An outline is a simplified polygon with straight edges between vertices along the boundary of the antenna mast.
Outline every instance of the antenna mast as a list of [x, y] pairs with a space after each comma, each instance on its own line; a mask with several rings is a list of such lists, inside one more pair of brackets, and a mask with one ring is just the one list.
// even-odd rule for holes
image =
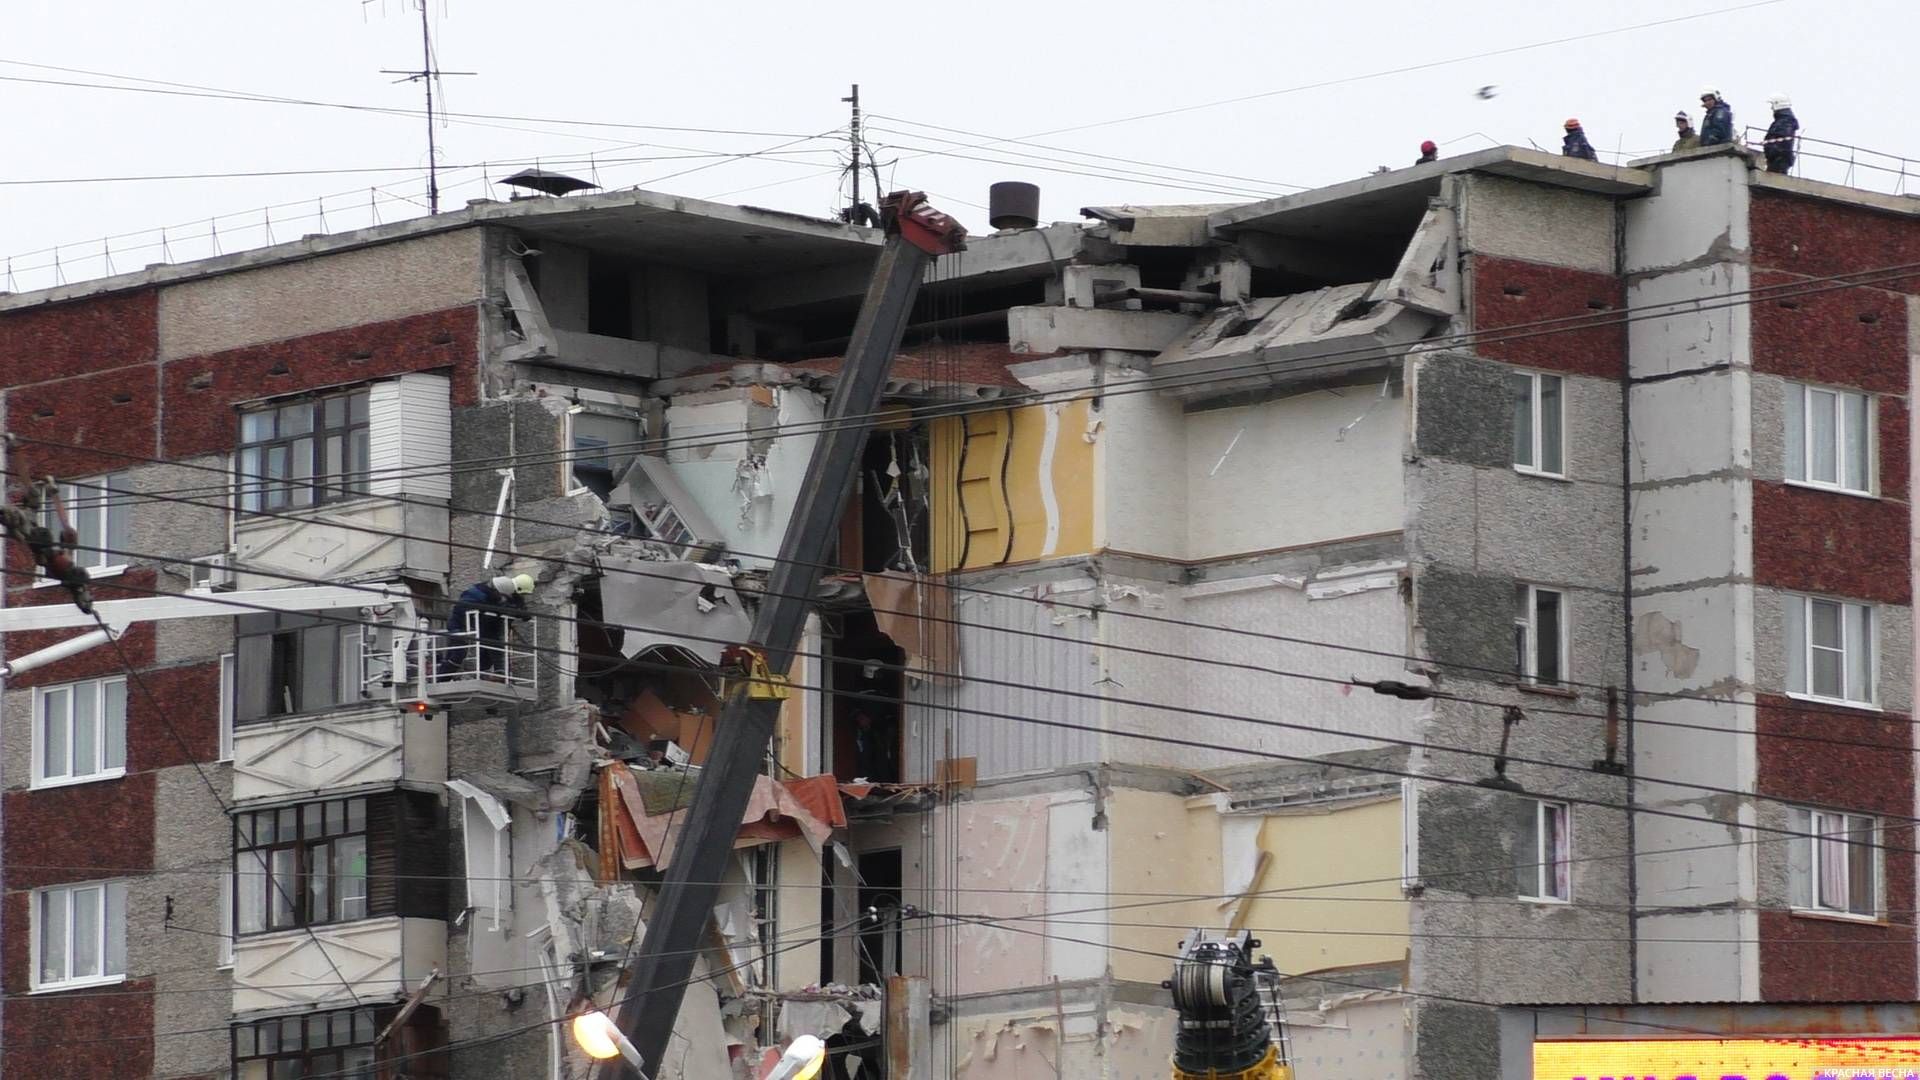
[[[420, 81], [424, 84], [427, 131], [428, 161], [428, 202], [430, 214], [437, 214], [439, 207], [439, 190], [437, 180], [437, 151], [434, 127], [435, 121], [434, 87], [436, 80], [445, 75], [476, 75], [476, 71], [449, 72], [438, 70], [434, 63], [428, 0], [416, 0], [420, 14], [423, 58], [419, 71], [407, 71], [383, 69], [381, 73], [405, 76], [400, 81]], [[363, 4], [372, 0], [363, 0]]]

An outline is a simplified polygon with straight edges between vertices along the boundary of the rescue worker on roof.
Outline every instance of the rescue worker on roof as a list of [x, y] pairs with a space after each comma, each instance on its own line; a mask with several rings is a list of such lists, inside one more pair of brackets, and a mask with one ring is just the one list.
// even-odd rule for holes
[[1708, 87], [1701, 91], [1700, 99], [1704, 111], [1699, 140], [1700, 147], [1730, 144], [1733, 140], [1733, 115], [1730, 105], [1725, 102], [1716, 88]]
[[1689, 114], [1682, 109], [1676, 113], [1674, 118], [1676, 125], [1677, 137], [1672, 149], [1673, 153], [1697, 148], [1700, 144], [1700, 136], [1693, 128]]
[[1420, 155], [1416, 160], [1415, 165], [1429, 163], [1437, 160], [1437, 144], [1431, 140], [1421, 142]]
[[1587, 138], [1580, 121], [1576, 118], [1570, 118], [1564, 123], [1565, 134], [1563, 138], [1563, 155], [1589, 161], [1597, 161], [1597, 153]]
[[448, 619], [447, 632], [451, 643], [476, 641], [476, 655], [470, 658], [466, 644], [454, 644], [443, 651], [439, 674], [497, 672], [504, 668], [506, 623], [509, 618], [524, 618], [527, 614], [526, 597], [534, 592], [535, 582], [530, 575], [524, 573], [512, 576], [501, 575], [469, 586], [459, 595]]
[[1789, 172], [1795, 160], [1795, 146], [1800, 125], [1793, 111], [1790, 99], [1784, 94], [1775, 94], [1768, 102], [1773, 112], [1773, 119], [1767, 131], [1763, 148], [1767, 171], [1771, 173], [1784, 174]]

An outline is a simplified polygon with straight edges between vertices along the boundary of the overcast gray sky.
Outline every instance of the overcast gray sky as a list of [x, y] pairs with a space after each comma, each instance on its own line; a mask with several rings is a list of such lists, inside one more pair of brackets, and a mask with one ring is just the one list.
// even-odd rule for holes
[[[1074, 220], [1081, 205], [1245, 200], [1409, 164], [1423, 137], [1464, 152], [1494, 142], [1555, 147], [1567, 115], [1579, 115], [1602, 153], [1662, 150], [1703, 84], [1718, 84], [1742, 124], [1766, 124], [1765, 97], [1779, 89], [1793, 96], [1807, 135], [1920, 159], [1920, 120], [1908, 93], [1920, 6], [1912, 0], [1616, 0], [1609, 5], [1463, 0], [1309, 4], [1254, 0], [1110, 0], [1100, 5], [980, 0], [910, 6], [824, 3], [427, 0], [454, 112], [534, 119], [456, 118], [436, 132], [444, 166], [489, 162], [486, 180], [537, 160], [603, 183], [827, 214], [838, 202], [844, 138], [795, 141], [845, 125], [847, 84], [859, 81], [887, 186], [933, 191], [940, 206], [983, 229], [986, 185], [1010, 177], [1040, 183], [1044, 217]], [[176, 89], [127, 77], [254, 94], [418, 111], [419, 85], [378, 72], [422, 62], [415, 0], [10, 0], [0, 41], [0, 181], [195, 173], [379, 168], [379, 172], [0, 186], [0, 257], [11, 257], [16, 290], [52, 284], [51, 247], [70, 281], [161, 260], [160, 226], [173, 262], [211, 254], [210, 217], [226, 251], [424, 213], [425, 122], [418, 116], [47, 84], [19, 79]], [[443, 208], [490, 194], [481, 169], [450, 169], [443, 175]], [[1541, 43], [1720, 9], [1722, 14], [1559, 44]], [[1104, 122], [1235, 98], [1249, 99], [1120, 123]], [[561, 124], [556, 121], [719, 129], [711, 132]], [[1812, 174], [1840, 180], [1844, 166], [1810, 163]], [[755, 160], [677, 155], [742, 154], [781, 145]], [[1861, 185], [1891, 189], [1893, 178], [1857, 173]]]

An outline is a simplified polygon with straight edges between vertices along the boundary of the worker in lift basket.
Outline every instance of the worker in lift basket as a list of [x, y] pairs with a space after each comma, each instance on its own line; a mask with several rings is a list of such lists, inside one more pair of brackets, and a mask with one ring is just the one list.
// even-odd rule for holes
[[471, 614], [478, 614], [473, 621], [478, 637], [477, 657], [469, 664], [468, 646], [451, 644], [442, 653], [439, 673], [444, 676], [460, 672], [499, 672], [503, 667], [507, 619], [527, 617], [527, 597], [534, 591], [535, 581], [530, 575], [524, 573], [512, 576], [499, 576], [471, 585], [460, 594], [449, 616], [447, 631], [450, 642], [468, 641]]

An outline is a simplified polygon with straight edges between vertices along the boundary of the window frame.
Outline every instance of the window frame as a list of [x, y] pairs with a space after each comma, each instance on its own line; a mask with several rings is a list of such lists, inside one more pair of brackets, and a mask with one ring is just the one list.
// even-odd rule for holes
[[[1568, 478], [1568, 458], [1566, 414], [1567, 396], [1567, 380], [1565, 376], [1554, 373], [1516, 369], [1509, 373], [1510, 380], [1525, 378], [1529, 384], [1530, 428], [1530, 462], [1513, 461], [1512, 468], [1520, 474], [1563, 480]], [[1543, 463], [1545, 456], [1544, 394], [1543, 387], [1544, 380], [1552, 380], [1558, 390], [1556, 402], [1559, 465], [1557, 470], [1547, 468]]]
[[[291, 718], [365, 706], [374, 700], [366, 693], [364, 626], [342, 621], [336, 613], [297, 611], [243, 613], [236, 618], [235, 635], [234, 723], [236, 728], [282, 721]], [[278, 645], [271, 639], [292, 635], [291, 676], [283, 685], [299, 691], [289, 708], [281, 709], [282, 702], [269, 701], [267, 711], [255, 716], [240, 708], [238, 693], [253, 686], [241, 687], [240, 680], [255, 677], [268, 680], [269, 699], [275, 687], [272, 658]], [[308, 658], [307, 633], [332, 634], [333, 668], [328, 682], [333, 693], [325, 703], [305, 701], [308, 680], [302, 668]], [[255, 675], [252, 666], [238, 664], [238, 658], [247, 652], [247, 642], [267, 638], [265, 667]], [[271, 629], [253, 631], [248, 625], [271, 620]], [[287, 620], [310, 620], [287, 626]]]
[[[127, 679], [124, 675], [104, 677], [33, 687], [30, 790], [116, 780], [126, 776], [126, 735], [129, 704]], [[95, 761], [100, 767], [87, 773], [74, 773], [75, 704], [82, 690], [90, 690], [95, 698], [93, 713]], [[46, 751], [49, 745], [47, 699], [55, 693], [66, 693], [66, 714], [64, 720], [66, 739], [65, 757], [67, 772], [51, 776], [46, 773]], [[107, 688], [110, 684], [120, 687], [119, 753], [120, 763], [114, 766], [104, 765], [109, 756], [109, 725]]]
[[[128, 493], [126, 470], [57, 483], [57, 495], [62, 509], [78, 535], [78, 546], [72, 553], [75, 564], [86, 570], [90, 578], [96, 580], [121, 575], [131, 567], [130, 557], [123, 553], [130, 549], [130, 502], [114, 498]], [[85, 532], [80, 521], [80, 512], [97, 509], [102, 516], [99, 525], [99, 548], [88, 551]], [[105, 492], [99, 507], [82, 507], [79, 491], [82, 487]], [[52, 506], [44, 506], [41, 513], [41, 522], [59, 534], [58, 516]], [[35, 588], [46, 588], [59, 584], [57, 579], [37, 574], [31, 585]], [[114, 528], [114, 518], [119, 518], [119, 529]]]
[[[340, 1078], [373, 1077], [378, 1069], [374, 1042], [383, 1025], [375, 1009], [365, 1006], [300, 1013], [233, 1024], [229, 1029], [231, 1076], [238, 1080], [246, 1080], [245, 1063], [264, 1062], [264, 1070], [251, 1075], [274, 1076], [274, 1063], [284, 1061], [301, 1062], [299, 1074]], [[363, 1049], [367, 1058], [364, 1064], [346, 1064], [342, 1051]], [[313, 1046], [316, 1027], [326, 1032], [326, 1045]], [[349, 1042], [333, 1038], [343, 1019]], [[272, 1033], [270, 1050], [262, 1052], [268, 1031]], [[328, 1055], [336, 1059], [330, 1063], [320, 1060]]]
[[[1787, 398], [1783, 405], [1783, 432], [1786, 441], [1782, 464], [1784, 480], [1788, 485], [1867, 498], [1879, 499], [1878, 395], [1857, 389], [1793, 381], [1787, 381]], [[1832, 394], [1835, 398], [1832, 446], [1835, 481], [1824, 481], [1813, 478], [1814, 414], [1807, 406], [1812, 393]], [[1863, 402], [1863, 422], [1865, 429], [1864, 460], [1862, 467], [1864, 486], [1855, 488], [1845, 480], [1848, 474], [1847, 399], [1857, 399]], [[1799, 476], [1795, 475], [1794, 462], [1796, 433], [1799, 441]], [[1797, 411], [1799, 418], [1798, 430], [1792, 420]]]
[[[32, 890], [29, 900], [30, 975], [29, 988], [32, 993], [50, 993], [79, 988], [119, 984], [127, 978], [126, 935], [127, 883], [122, 878], [59, 884]], [[74, 907], [74, 894], [97, 889], [99, 896], [99, 909], [95, 919], [98, 936], [95, 946], [100, 968], [100, 974], [80, 976], [71, 975], [73, 951]], [[43, 941], [44, 901], [57, 894], [61, 896], [64, 907], [65, 953], [68, 976], [53, 980], [44, 979], [42, 967], [46, 949]], [[112, 954], [113, 938], [110, 915], [117, 892], [120, 919], [118, 972], [107, 971], [116, 961]]]
[[[237, 411], [239, 434], [230, 460], [233, 479], [233, 511], [237, 517], [280, 515], [366, 497], [371, 494], [371, 404], [368, 384], [262, 403]], [[271, 416], [274, 434], [264, 438], [247, 439], [248, 418]], [[285, 451], [287, 476], [269, 480], [265, 474], [270, 455], [275, 450]], [[306, 428], [281, 434], [282, 418], [295, 409], [307, 410]], [[298, 445], [306, 442], [305, 476], [291, 476]], [[328, 457], [330, 439], [340, 438], [340, 469], [330, 469]], [[329, 421], [329, 402], [342, 401], [339, 423]], [[269, 497], [277, 491], [284, 491], [283, 501], [269, 505]], [[250, 471], [246, 457], [251, 452], [258, 452]], [[294, 493], [304, 491], [304, 502]]]
[[219, 657], [219, 715], [220, 727], [217, 763], [231, 763], [235, 757], [235, 738], [237, 715], [237, 652], [226, 652]]
[[[1878, 923], [1884, 918], [1886, 884], [1884, 850], [1880, 847], [1883, 825], [1876, 815], [1791, 805], [1789, 823], [1795, 834], [1790, 839], [1793, 849], [1789, 857], [1789, 910], [1795, 914]], [[1868, 911], [1854, 911], [1850, 903], [1845, 907], [1828, 906], [1822, 903], [1821, 858], [1823, 845], [1843, 844], [1842, 853], [1849, 857], [1862, 856], [1869, 860], [1872, 894]], [[1793, 861], [1798, 858], [1805, 858], [1807, 902], [1803, 904], [1792, 894], [1797, 891]], [[1823, 819], [1839, 819], [1842, 829], [1839, 840], [1822, 830]], [[1866, 823], [1867, 840], [1845, 839], [1856, 832], [1849, 826], [1853, 820]], [[1849, 860], [1842, 884], [1850, 883], [1853, 864]]]
[[[1572, 837], [1573, 819], [1571, 803], [1542, 799], [1532, 799], [1534, 848], [1532, 860], [1534, 891], [1520, 896], [1524, 900], [1537, 903], [1568, 904], [1572, 903]], [[1559, 827], [1553, 834], [1556, 850], [1550, 853], [1547, 824], [1554, 815], [1558, 817]]]
[[[1879, 615], [1877, 605], [1831, 596], [1785, 592], [1783, 618], [1785, 624], [1784, 645], [1787, 653], [1785, 688], [1788, 697], [1875, 711], [1880, 709], [1877, 688], [1881, 668]], [[1815, 604], [1832, 604], [1839, 608], [1838, 622], [1841, 638], [1839, 653], [1840, 694], [1836, 696], [1821, 694], [1814, 687], [1814, 662], [1816, 650], [1835, 651], [1831, 646], [1817, 645], [1813, 639], [1814, 609]], [[1848, 636], [1854, 631], [1854, 613], [1864, 613], [1867, 641], [1865, 645], [1865, 697], [1850, 696], [1852, 650]], [[1800, 645], [1797, 669], [1801, 684], [1796, 688], [1796, 665], [1793, 646], [1796, 636]]]
[[[370, 818], [370, 797], [363, 795], [234, 812], [231, 822], [233, 846], [232, 893], [234, 940], [315, 927], [362, 921], [373, 917], [370, 866], [375, 847]], [[348, 915], [345, 902], [354, 898], [353, 892], [334, 887], [335, 882], [356, 876], [336, 872], [331, 861], [324, 872], [316, 873], [315, 849], [328, 848], [330, 860], [337, 842], [360, 839], [359, 911]], [[326, 881], [327, 912], [316, 919], [312, 906], [316, 879]], [[259, 883], [254, 907], [242, 902], [243, 890], [255, 879]], [[248, 929], [242, 921], [255, 910], [259, 913], [260, 928]], [[291, 856], [287, 870], [280, 870], [276, 856], [284, 851]], [[287, 813], [294, 815], [291, 837], [282, 833]], [[338, 829], [331, 823], [329, 809], [339, 806]], [[271, 839], [260, 843], [262, 822], [271, 830]], [[280, 901], [286, 903], [286, 922], [278, 920]], [[358, 829], [354, 828], [356, 803], [358, 807]]]
[[[576, 445], [576, 425], [579, 418], [585, 416], [606, 420], [632, 424], [636, 430], [634, 445], [623, 451], [613, 451], [614, 442], [603, 442], [597, 448], [603, 457], [625, 456], [628, 467], [642, 451], [639, 444], [648, 436], [646, 418], [636, 410], [630, 410], [614, 405], [575, 404], [565, 411], [561, 436], [565, 452], [561, 462], [563, 493], [570, 496], [587, 492], [591, 489], [577, 480], [574, 470], [582, 448]], [[616, 471], [612, 478], [617, 485], [621, 474]]]
[[[1569, 596], [1567, 590], [1516, 581], [1516, 601], [1520, 595], [1519, 590], [1524, 590], [1525, 618], [1516, 610], [1513, 622], [1515, 631], [1522, 636], [1516, 642], [1522, 652], [1516, 656], [1516, 677], [1524, 686], [1562, 688], [1570, 681], [1571, 644], [1571, 626]], [[1541, 679], [1539, 672], [1539, 597], [1543, 592], [1558, 597], [1558, 637], [1556, 653], [1557, 677], [1549, 681]]]

